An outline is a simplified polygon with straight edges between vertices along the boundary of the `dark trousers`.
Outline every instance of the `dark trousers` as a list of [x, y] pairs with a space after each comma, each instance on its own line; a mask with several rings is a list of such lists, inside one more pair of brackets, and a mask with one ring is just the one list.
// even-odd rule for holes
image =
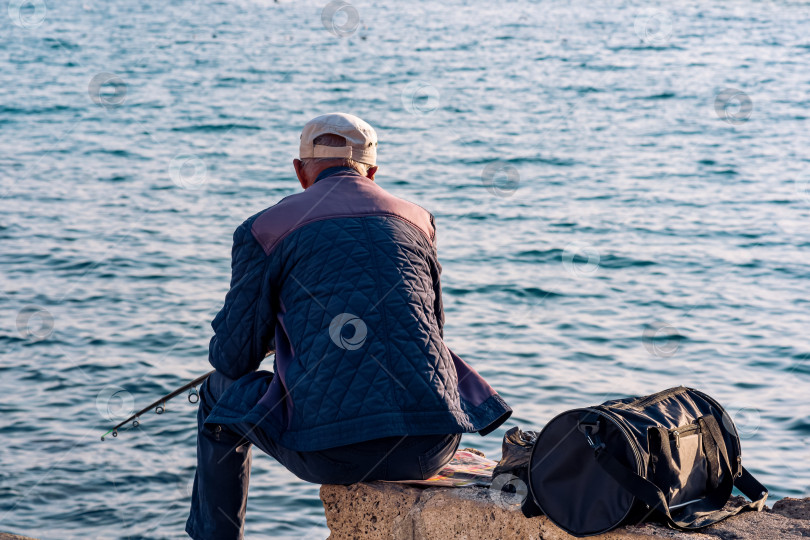
[[348, 484], [378, 480], [403, 480], [426, 479], [438, 472], [453, 456], [459, 444], [461, 434], [388, 437], [315, 452], [301, 452], [282, 447], [258, 428], [249, 424], [205, 425], [204, 420], [227, 387], [234, 381], [215, 371], [200, 388], [200, 403], [198, 412], [197, 467], [194, 481], [190, 515], [186, 525], [186, 532], [195, 540], [214, 540], [242, 539], [248, 491], [252, 444], [274, 458], [300, 479], [319, 484]]

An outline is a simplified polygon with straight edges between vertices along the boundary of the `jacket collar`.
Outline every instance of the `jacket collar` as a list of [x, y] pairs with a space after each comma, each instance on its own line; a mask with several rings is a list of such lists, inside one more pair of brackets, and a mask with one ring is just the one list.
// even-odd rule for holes
[[351, 172], [357, 174], [359, 174], [354, 168], [346, 166], [338, 166], [334, 167], [331, 167], [324, 170], [317, 176], [313, 184], [329, 176], [344, 172]]

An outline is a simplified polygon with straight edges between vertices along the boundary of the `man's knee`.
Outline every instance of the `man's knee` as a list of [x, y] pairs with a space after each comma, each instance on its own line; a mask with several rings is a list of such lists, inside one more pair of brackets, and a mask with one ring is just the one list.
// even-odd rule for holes
[[235, 380], [230, 378], [217, 371], [213, 371], [200, 387], [199, 393], [200, 399], [198, 416], [201, 422], [211, 411], [216, 403]]
[[213, 371], [205, 381], [201, 387], [201, 397], [209, 402], [210, 406], [214, 404], [235, 381], [218, 371]]

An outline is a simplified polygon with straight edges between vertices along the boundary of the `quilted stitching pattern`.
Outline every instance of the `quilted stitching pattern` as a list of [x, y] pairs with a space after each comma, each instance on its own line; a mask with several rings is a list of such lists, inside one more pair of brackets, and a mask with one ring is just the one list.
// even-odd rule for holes
[[[430, 266], [435, 262], [435, 251], [422, 234], [400, 220], [392, 217], [365, 217], [325, 220], [309, 224], [286, 238], [276, 251], [283, 264], [278, 268], [282, 302], [288, 309], [285, 319], [291, 343], [297, 352], [296, 363], [288, 368], [286, 379], [295, 406], [292, 424], [298, 429], [389, 411], [416, 411], [447, 407], [460, 408], [452, 361], [436, 330], [435, 299]], [[356, 315], [366, 325], [367, 333], [363, 346], [355, 350], [342, 349], [329, 337], [329, 326], [333, 318], [346, 312]]]
[[[274, 432], [285, 446], [301, 450], [318, 449], [391, 435], [466, 432], [479, 430], [508, 415], [509, 407], [496, 395], [474, 408], [461, 397], [454, 362], [442, 340], [443, 319], [439, 283], [440, 268], [434, 246], [415, 226], [390, 215], [326, 219], [306, 224], [285, 237], [268, 256], [250, 232], [256, 214], [236, 230], [234, 237], [231, 287], [224, 306], [212, 323], [215, 333], [210, 346], [211, 364], [230, 377], [237, 378], [257, 369], [268, 350], [272, 349], [278, 306], [285, 305], [284, 326], [295, 356], [285, 372], [285, 389], [292, 401], [291, 416], [281, 432]], [[367, 333], [361, 346], [355, 349], [340, 347], [330, 336], [330, 325], [335, 317], [347, 312], [361, 319]], [[244, 394], [219, 409], [217, 422], [250, 418], [262, 423], [268, 416], [253, 409], [261, 396]]]
[[232, 378], [237, 378], [258, 368], [267, 351], [273, 349], [272, 336], [273, 329], [271, 304], [266, 299], [270, 298], [272, 293], [269, 288], [269, 282], [266, 278], [267, 260], [262, 249], [252, 236], [250, 225], [256, 216], [252, 216], [235, 231], [232, 252], [232, 273], [230, 289], [226, 296], [224, 306], [211, 323], [215, 333], [209, 344], [209, 359], [213, 367]]

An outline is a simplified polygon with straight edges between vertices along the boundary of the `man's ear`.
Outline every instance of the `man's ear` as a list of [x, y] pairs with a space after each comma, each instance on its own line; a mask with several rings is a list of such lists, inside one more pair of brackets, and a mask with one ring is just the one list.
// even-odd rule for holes
[[308, 188], [306, 178], [304, 172], [303, 162], [299, 159], [294, 159], [293, 162], [294, 168], [298, 179], [301, 186], [304, 190]]
[[366, 177], [373, 181], [378, 168], [377, 166], [373, 166], [369, 168], [367, 172]]

